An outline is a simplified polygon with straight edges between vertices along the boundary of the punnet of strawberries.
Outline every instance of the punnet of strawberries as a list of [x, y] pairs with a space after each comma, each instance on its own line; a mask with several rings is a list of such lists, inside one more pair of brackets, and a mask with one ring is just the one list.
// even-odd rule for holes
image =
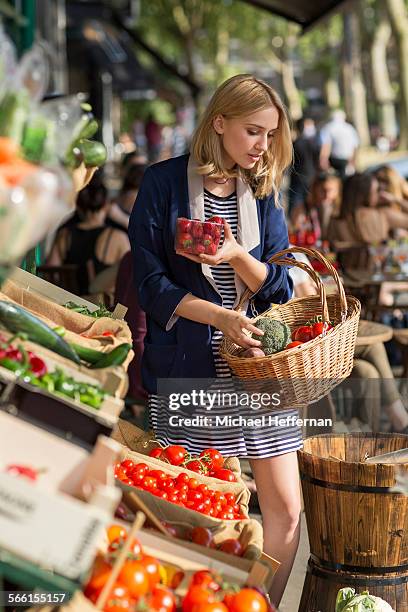
[[224, 221], [223, 217], [214, 216], [204, 222], [197, 219], [192, 220], [181, 217], [177, 219], [175, 242], [175, 250], [187, 253], [197, 255], [205, 254], [212, 255], [216, 254], [221, 238]]
[[183, 472], [174, 477], [160, 469], [152, 469], [144, 462], [136, 463], [129, 459], [115, 465], [115, 478], [119, 480], [126, 485], [144, 490], [157, 497], [185, 508], [196, 511], [209, 516], [223, 520], [240, 520], [248, 518], [241, 511], [235, 495], [231, 493], [224, 493], [214, 490], [206, 484], [201, 483], [195, 478], [191, 478], [187, 473]]

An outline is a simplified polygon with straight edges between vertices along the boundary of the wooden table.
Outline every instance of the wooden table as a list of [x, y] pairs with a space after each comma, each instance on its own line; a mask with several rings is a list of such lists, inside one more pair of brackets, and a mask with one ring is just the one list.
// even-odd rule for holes
[[359, 325], [358, 334], [356, 340], [356, 346], [368, 346], [373, 344], [386, 342], [392, 339], [394, 330], [390, 327], [386, 325], [371, 321], [364, 320], [360, 320]]

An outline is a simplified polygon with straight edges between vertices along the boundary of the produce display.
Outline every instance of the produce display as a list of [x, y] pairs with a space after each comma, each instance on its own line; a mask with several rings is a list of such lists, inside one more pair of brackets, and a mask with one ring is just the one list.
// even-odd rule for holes
[[149, 456], [175, 466], [183, 467], [195, 472], [211, 477], [230, 482], [236, 482], [235, 476], [231, 470], [224, 468], [224, 458], [218, 450], [210, 448], [203, 450], [199, 456], [194, 456], [187, 452], [184, 447], [177, 445], [169, 445], [171, 446], [155, 448], [149, 452]]
[[187, 253], [197, 255], [204, 254], [215, 255], [217, 251], [221, 238], [224, 221], [220, 216], [214, 216], [204, 222], [196, 219], [192, 220], [182, 217], [177, 219], [175, 242], [175, 249]]
[[123, 483], [129, 486], [141, 489], [161, 499], [212, 517], [224, 520], [238, 520], [248, 518], [240, 512], [234, 493], [226, 494], [212, 489], [205, 484], [201, 484], [196, 478], [191, 478], [188, 474], [183, 472], [174, 477], [159, 469], [149, 469], [148, 465], [142, 462], [137, 463], [127, 459], [115, 466], [115, 477]]
[[277, 320], [274, 320], [268, 317], [262, 317], [253, 324], [264, 332], [264, 336], [252, 336], [261, 342], [261, 347], [256, 347], [247, 349], [241, 353], [241, 357], [262, 357], [298, 347], [326, 333], [334, 327], [330, 322], [323, 323], [321, 315], [316, 315], [312, 320], [291, 332], [289, 326]]
[[78, 364], [82, 361], [92, 369], [98, 369], [120, 365], [125, 361], [132, 346], [126, 342], [115, 347], [109, 352], [101, 352], [76, 343], [70, 343], [64, 340], [65, 330], [62, 326], [52, 329], [45, 323], [25, 309], [18, 305], [7, 301], [0, 301], [0, 324], [13, 334], [23, 334], [30, 340]]
[[[186, 592], [180, 595], [178, 589], [186, 574], [175, 566], [163, 563], [158, 559], [145, 553], [141, 544], [136, 539], [132, 542], [130, 552], [121, 569], [103, 610], [107, 612], [129, 611], [136, 612], [148, 611], [153, 612], [243, 612], [274, 612], [274, 608], [268, 603], [263, 593], [255, 588], [244, 587], [234, 584], [227, 584], [219, 574], [209, 570], [201, 570], [194, 573], [189, 577]], [[86, 596], [95, 603], [109, 577], [115, 559], [127, 536], [126, 530], [118, 525], [111, 525], [107, 532], [109, 544], [106, 554], [98, 556], [93, 571], [84, 591]]]
[[356, 593], [354, 588], [348, 587], [339, 590], [336, 600], [336, 607], [334, 612], [395, 612], [388, 603], [381, 598], [371, 595], [370, 595], [368, 591], [364, 591], [360, 594]]
[[62, 369], [57, 368], [53, 371], [48, 371], [47, 367], [43, 359], [31, 351], [26, 351], [21, 343], [16, 346], [12, 344], [13, 338], [10, 341], [0, 336], [0, 366], [5, 368], [11, 371], [24, 382], [43, 389], [50, 393], [58, 396], [67, 397], [96, 409], [100, 408], [103, 401], [107, 394], [100, 386], [83, 382], [77, 381], [72, 377], [66, 375]]

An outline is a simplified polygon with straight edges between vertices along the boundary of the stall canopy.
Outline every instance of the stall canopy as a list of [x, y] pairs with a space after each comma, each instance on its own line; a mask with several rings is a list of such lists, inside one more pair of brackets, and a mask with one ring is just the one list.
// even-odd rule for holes
[[299, 24], [305, 29], [308, 28], [321, 18], [331, 13], [345, 3], [345, 0], [242, 0], [245, 2], [254, 6], [261, 8]]

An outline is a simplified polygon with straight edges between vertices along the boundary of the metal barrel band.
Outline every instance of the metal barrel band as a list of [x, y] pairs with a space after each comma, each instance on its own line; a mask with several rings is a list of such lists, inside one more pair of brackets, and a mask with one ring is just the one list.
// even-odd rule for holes
[[328, 581], [337, 583], [341, 582], [343, 586], [366, 587], [378, 586], [382, 587], [387, 586], [394, 586], [408, 583], [408, 575], [399, 577], [391, 577], [383, 576], [376, 578], [366, 578], [353, 575], [349, 575], [345, 572], [332, 573], [322, 568], [317, 567], [313, 562], [309, 560], [307, 568], [307, 572], [317, 577]]
[[333, 490], [349, 492], [362, 493], [385, 494], [402, 495], [402, 494], [391, 492], [389, 487], [383, 487], [363, 485], [355, 485], [340, 483], [332, 483], [325, 481], [312, 477], [305, 473], [301, 473], [300, 477], [302, 481], [308, 482], [317, 486], [328, 489]]
[[387, 567], [365, 566], [356, 566], [332, 562], [321, 559], [312, 553], [310, 558], [316, 566], [332, 571], [343, 571], [351, 573], [378, 574], [382, 574], [403, 572], [408, 572], [408, 564]]

